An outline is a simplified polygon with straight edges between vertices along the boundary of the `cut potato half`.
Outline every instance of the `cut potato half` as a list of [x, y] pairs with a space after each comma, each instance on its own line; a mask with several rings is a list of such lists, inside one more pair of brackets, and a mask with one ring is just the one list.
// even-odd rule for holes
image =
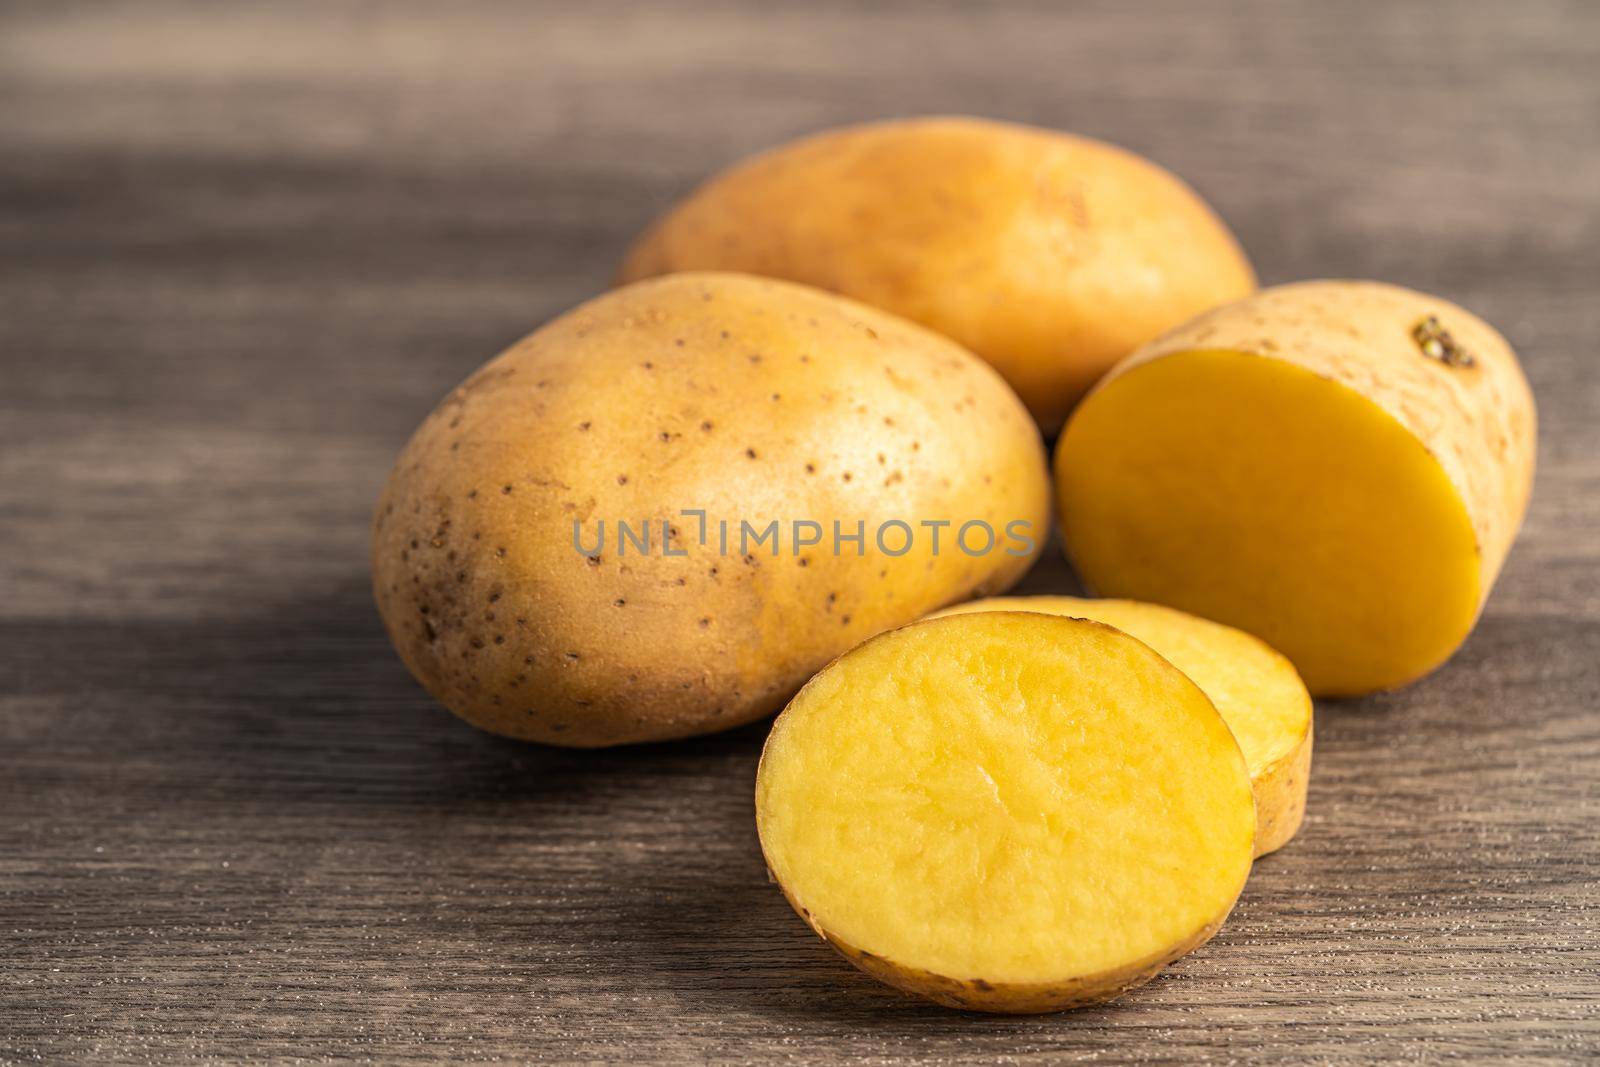
[[1243, 753], [1252, 780], [1257, 816], [1256, 856], [1264, 855], [1283, 846], [1294, 836], [1303, 821], [1311, 761], [1313, 707], [1308, 691], [1288, 659], [1260, 640], [1237, 629], [1164, 606], [1128, 600], [1082, 598], [1067, 596], [992, 597], [951, 607], [930, 617], [979, 612], [1027, 611], [1094, 620], [1114, 627], [1144, 642], [1190, 677], [1208, 696], [1231, 729]]
[[1244, 886], [1253, 853], [1255, 815], [1246, 763], [1227, 725], [1197, 685], [1139, 640], [1099, 623], [1034, 613], [996, 612], [931, 619], [878, 636], [840, 658], [810, 681], [778, 718], [766, 744], [756, 787], [757, 823], [768, 866], [799, 914], [847, 959], [878, 979], [948, 1006], [998, 1012], [1047, 1012], [1105, 1000], [1137, 985], [1213, 936]]
[[1534, 461], [1533, 402], [1514, 355], [1496, 331], [1469, 313], [1435, 297], [1376, 283], [1317, 282], [1280, 287], [1205, 315], [1155, 341], [1118, 366], [1076, 412], [1058, 444], [1056, 470], [1064, 540], [1083, 580], [1099, 594], [1168, 604], [1257, 634], [1291, 659], [1314, 695], [1355, 696], [1408, 684], [1444, 662], [1469, 634], [1524, 514]]

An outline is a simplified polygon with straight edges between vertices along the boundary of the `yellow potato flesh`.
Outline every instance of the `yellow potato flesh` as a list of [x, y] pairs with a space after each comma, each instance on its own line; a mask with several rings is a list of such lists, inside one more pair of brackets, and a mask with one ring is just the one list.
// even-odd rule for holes
[[1233, 733], [1245, 758], [1255, 793], [1258, 824], [1256, 854], [1261, 856], [1288, 843], [1303, 819], [1310, 759], [1312, 704], [1308, 691], [1290, 662], [1260, 640], [1240, 630], [1160, 605], [1120, 599], [1090, 599], [1066, 596], [992, 597], [946, 609], [932, 617], [973, 612], [1029, 611], [1094, 620], [1114, 627], [1145, 643], [1181, 670], [1207, 694]]
[[1199, 688], [1146, 646], [1104, 625], [1041, 614], [1001, 612], [930, 620], [880, 636], [842, 657], [810, 682], [778, 720], [767, 743], [757, 783], [757, 822], [768, 865], [798, 911], [845, 954], [885, 980], [947, 1003], [989, 1010], [1046, 1011], [1105, 998], [1136, 984], [1210, 936], [1231, 908], [1249, 871], [1255, 825], [1248, 775], [1238, 745]]
[[1193, 350], [1161, 357], [1112, 379], [1079, 409], [1058, 446], [1057, 476], [1064, 536], [1081, 575], [1099, 594], [1162, 602], [1254, 633], [1291, 658], [1313, 694], [1353, 695], [1406, 684], [1440, 664], [1469, 633], [1480, 603], [1478, 552], [1468, 512], [1447, 474], [1420, 441], [1382, 408], [1354, 390], [1284, 361], [1234, 351]]

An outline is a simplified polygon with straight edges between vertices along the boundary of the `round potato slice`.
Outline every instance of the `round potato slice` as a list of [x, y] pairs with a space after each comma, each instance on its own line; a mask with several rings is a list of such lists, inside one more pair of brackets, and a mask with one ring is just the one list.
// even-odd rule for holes
[[808, 683], [777, 720], [762, 756], [756, 791], [758, 831], [769, 868], [799, 914], [847, 959], [878, 979], [949, 1006], [999, 1012], [1046, 1012], [1102, 1001], [1137, 985], [1213, 936], [1242, 890], [1252, 859], [1255, 817], [1246, 762], [1222, 718], [1196, 684], [1141, 642], [1103, 624], [1033, 613], [1003, 611], [926, 620], [872, 639], [837, 660]]
[[1311, 761], [1313, 705], [1309, 693], [1288, 659], [1257, 638], [1237, 629], [1160, 605], [1120, 599], [1090, 599], [1067, 596], [990, 597], [949, 608], [930, 617], [979, 612], [1028, 611], [1093, 620], [1110, 625], [1144, 642], [1180, 669], [1207, 694], [1232, 731], [1244, 755], [1252, 782], [1257, 814], [1256, 856], [1264, 855], [1284, 846], [1295, 834], [1303, 821]]
[[1315, 696], [1357, 696], [1410, 683], [1445, 661], [1470, 633], [1522, 519], [1534, 467], [1535, 419], [1532, 398], [1512, 349], [1490, 325], [1445, 300], [1378, 282], [1320, 281], [1278, 287], [1201, 316], [1153, 342], [1116, 367], [1077, 410], [1058, 444], [1055, 465], [1065, 544], [1085, 582], [1100, 594], [1168, 604], [1255, 633], [1289, 657]]

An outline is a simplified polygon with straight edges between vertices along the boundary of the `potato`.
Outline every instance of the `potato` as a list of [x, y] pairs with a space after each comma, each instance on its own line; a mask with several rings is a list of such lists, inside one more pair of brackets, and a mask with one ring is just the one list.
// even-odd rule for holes
[[380, 500], [373, 535], [374, 583], [381, 615], [403, 660], [428, 691], [464, 719], [499, 734], [577, 747], [665, 739], [730, 727], [769, 714], [819, 667], [866, 637], [974, 593], [1005, 589], [1026, 570], [1049, 529], [1049, 483], [1042, 443], [1024, 407], [989, 366], [945, 339], [875, 309], [790, 283], [729, 274], [683, 274], [617, 290], [556, 319], [480, 369], [445, 399], [404, 448]]
[[1182, 671], [1205, 692], [1232, 731], [1246, 759], [1255, 800], [1257, 824], [1255, 854], [1259, 857], [1284, 846], [1295, 834], [1303, 821], [1312, 753], [1312, 701], [1290, 661], [1258, 639], [1236, 629], [1159, 605], [1116, 599], [1088, 599], [1065, 596], [989, 597], [945, 609], [931, 617], [977, 612], [1030, 611], [1092, 620], [1111, 626], [1143, 642]]
[[1197, 318], [1147, 346], [1118, 366], [1077, 411], [1058, 444], [1056, 471], [1065, 541], [1083, 579], [1100, 594], [1161, 602], [1253, 632], [1288, 656], [1316, 696], [1353, 696], [1408, 684], [1445, 661], [1471, 631], [1524, 514], [1535, 461], [1535, 416], [1532, 398], [1512, 350], [1490, 326], [1444, 299], [1369, 281], [1319, 281], [1279, 287]]
[[950, 1006], [1000, 1012], [1049, 1012], [1108, 999], [1151, 978], [1163, 966], [1207, 941], [1230, 911], [1250, 870], [1255, 823], [1250, 781], [1238, 746], [1216, 709], [1194, 683], [1143, 643], [1099, 623], [1022, 611], [960, 615], [924, 621], [877, 637], [846, 654], [810, 681], [779, 717], [766, 743], [756, 782], [758, 833], [769, 868], [796, 910], [827, 943], [875, 978]]
[[836, 129], [780, 146], [717, 175], [658, 221], [633, 247], [619, 274], [624, 282], [690, 268], [738, 270], [808, 283], [893, 311], [955, 339], [997, 367], [1049, 434], [1094, 381], [1137, 346], [1192, 315], [1254, 290], [1254, 272], [1232, 235], [1208, 206], [1182, 181], [1146, 159], [1107, 144], [1048, 130], [969, 118], [925, 118]]

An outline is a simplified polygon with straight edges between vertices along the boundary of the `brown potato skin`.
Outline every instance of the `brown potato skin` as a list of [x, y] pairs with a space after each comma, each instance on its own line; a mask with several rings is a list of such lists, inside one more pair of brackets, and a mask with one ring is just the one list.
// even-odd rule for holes
[[[469, 377], [424, 422], [400, 456], [379, 502], [373, 526], [373, 579], [379, 611], [402, 659], [425, 688], [460, 717], [502, 735], [579, 748], [666, 739], [725, 729], [770, 714], [818, 668], [862, 639], [974, 593], [1004, 590], [1027, 571], [1048, 533], [1049, 484], [1042, 443], [1026, 410], [989, 366], [949, 341], [885, 313], [802, 286], [733, 274], [681, 274], [613, 291], [550, 322]], [[1033, 524], [1034, 553], [884, 557], [870, 543], [875, 524], [895, 516], [911, 522], [945, 516]], [[868, 553], [832, 555], [826, 544], [802, 554], [719, 554], [717, 517], [755, 521], [798, 518], [868, 524]], [[655, 552], [617, 554], [611, 524], [618, 518], [656, 523]], [[587, 545], [603, 518], [609, 541], [595, 556], [574, 549], [571, 526], [581, 520]], [[662, 518], [679, 527], [682, 557], [662, 555], [658, 538]], [[705, 508], [712, 526], [705, 546], [682, 508]]]
[[1047, 434], [1055, 431], [1080, 396], [1113, 364], [1141, 344], [1199, 312], [1247, 294], [1256, 287], [1253, 270], [1232, 234], [1197, 194], [1174, 175], [1137, 155], [1101, 142], [1028, 126], [962, 117], [933, 117], [846, 127], [799, 139], [737, 164], [708, 181], [654, 224], [631, 249], [618, 276], [624, 282], [675, 271], [702, 269], [738, 270], [803, 282], [882, 307], [947, 335], [991, 362], [1019, 394]]
[[1294, 838], [1303, 823], [1305, 813], [1313, 747], [1313, 725], [1308, 723], [1305, 733], [1292, 751], [1270, 765], [1259, 775], [1252, 778], [1257, 813], [1257, 833], [1254, 857], [1259, 858], [1281, 848]]

